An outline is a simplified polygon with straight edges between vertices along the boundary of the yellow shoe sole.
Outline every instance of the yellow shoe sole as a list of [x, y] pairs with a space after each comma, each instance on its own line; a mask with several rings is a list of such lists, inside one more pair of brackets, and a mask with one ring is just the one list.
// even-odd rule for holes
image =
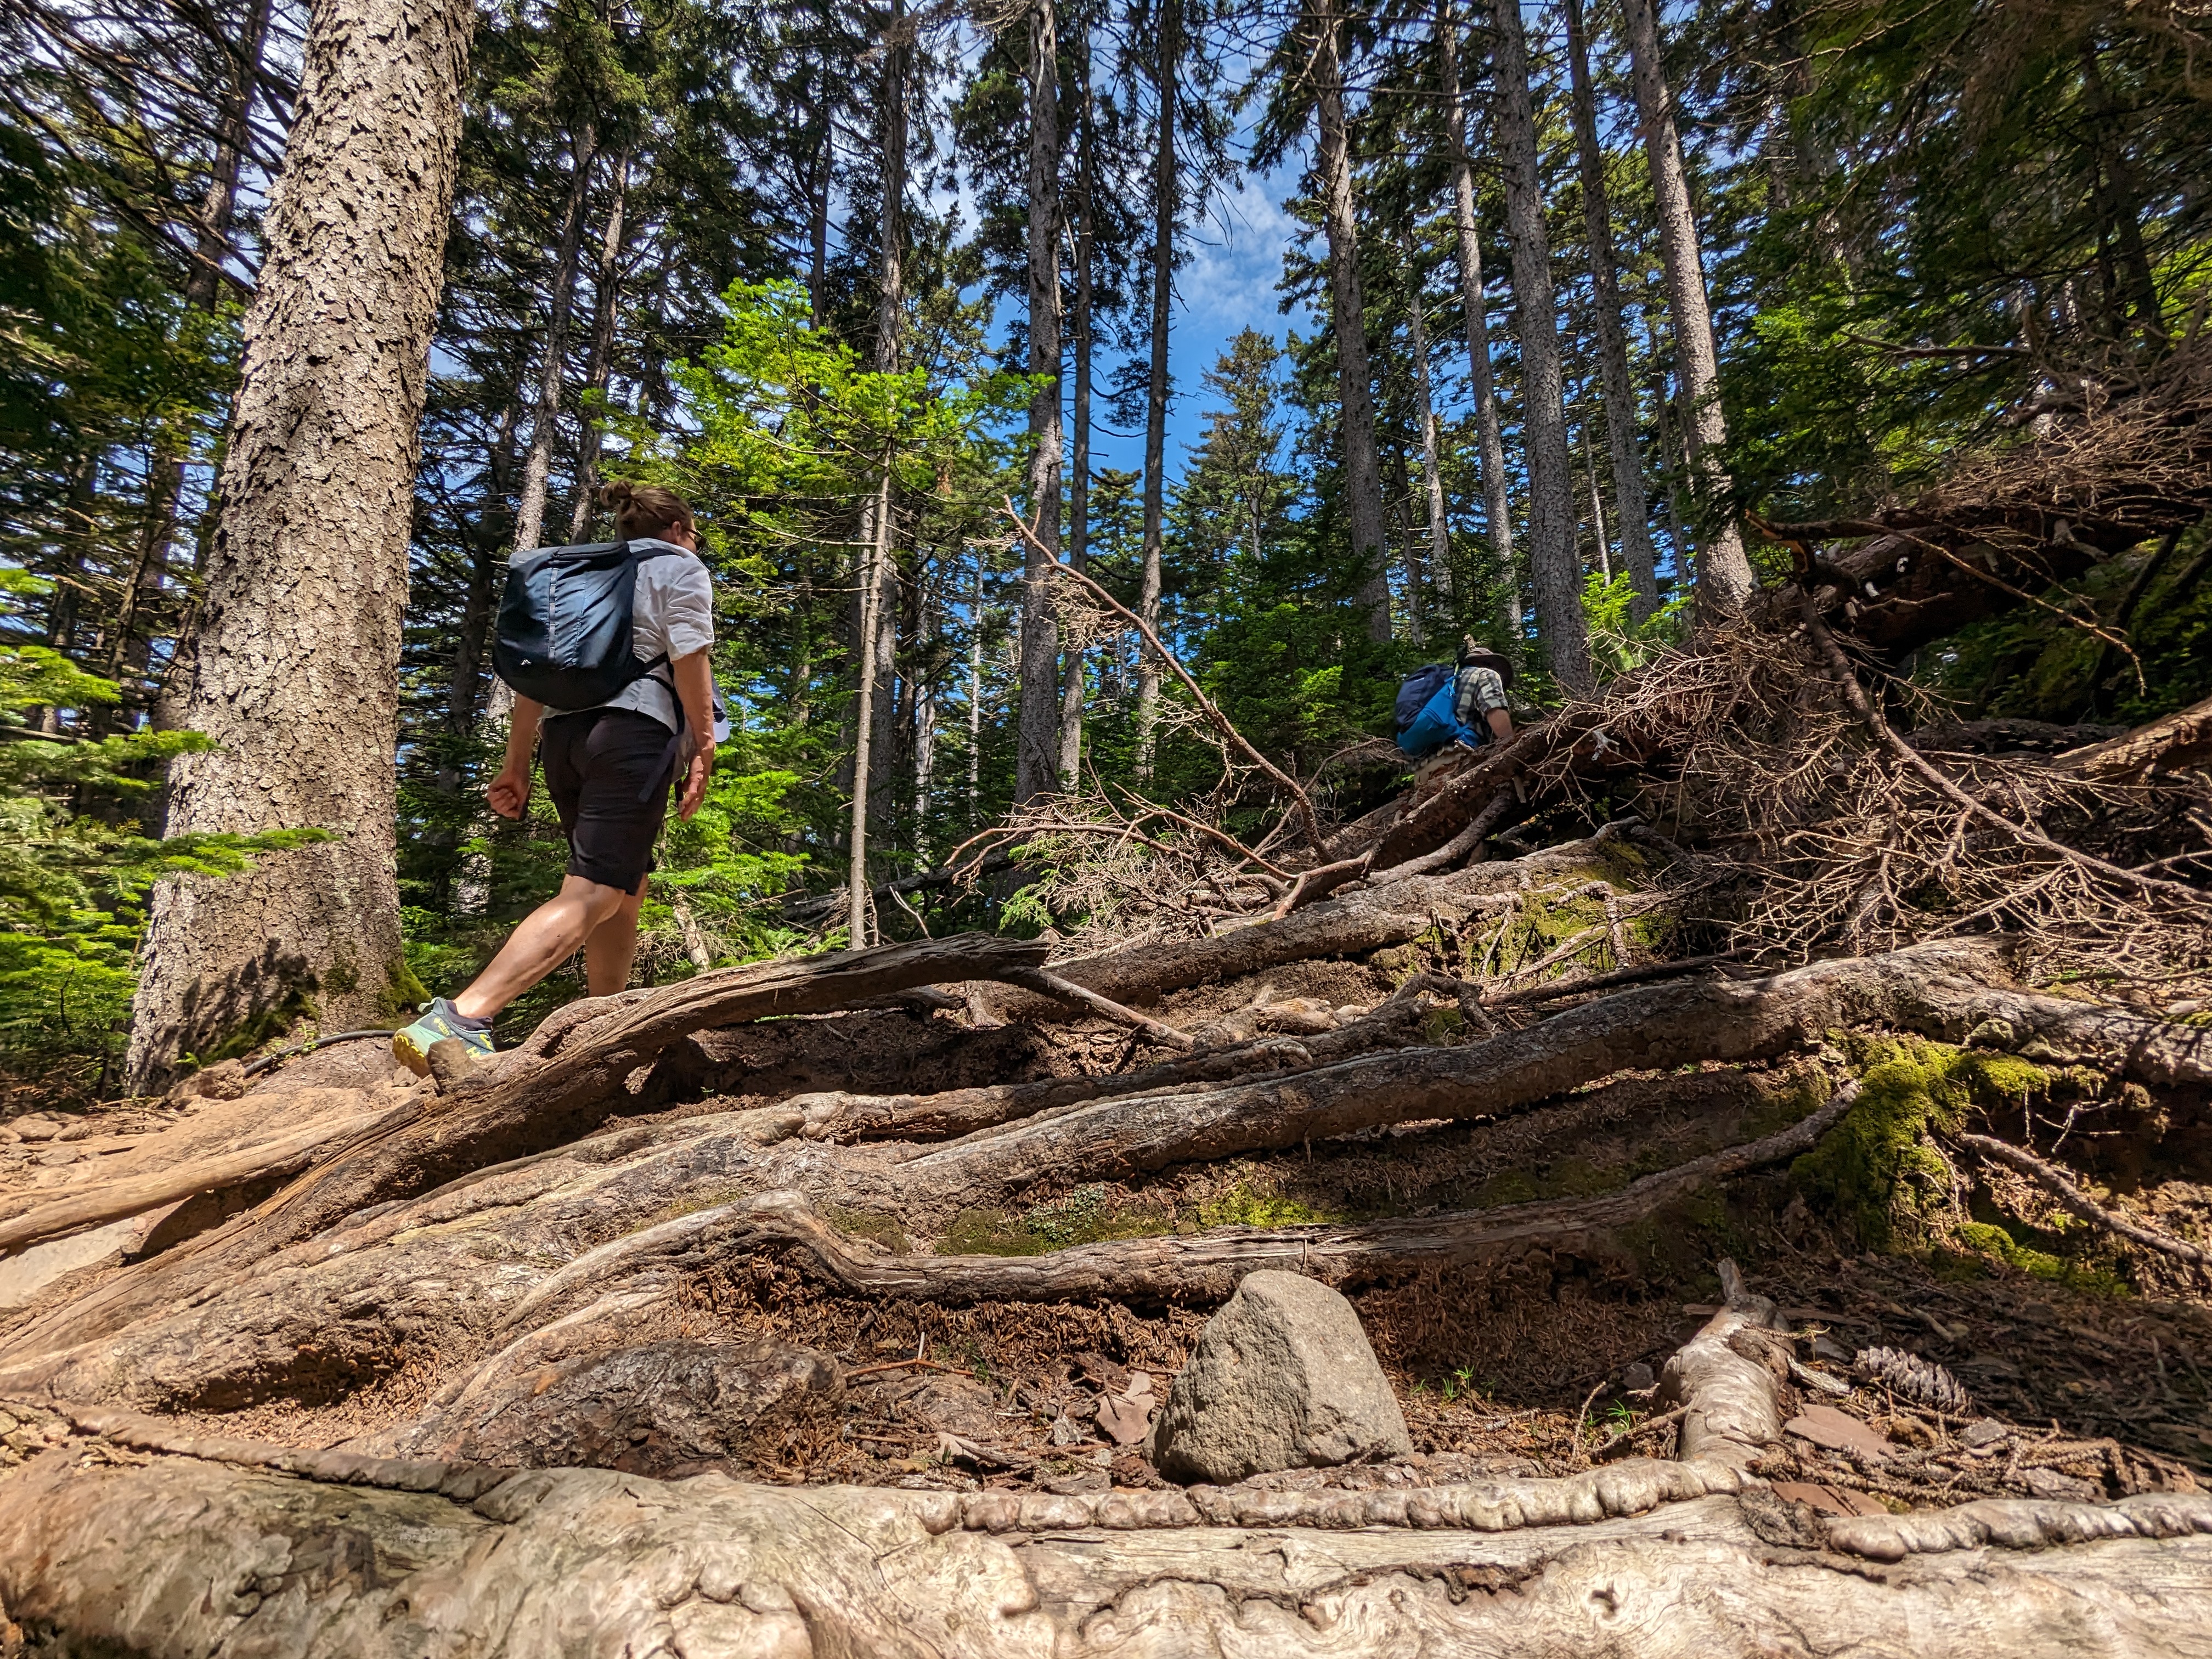
[[427, 1054], [417, 1048], [404, 1030], [395, 1034], [392, 1041], [392, 1052], [395, 1059], [408, 1070], [418, 1077], [427, 1077], [431, 1073]]

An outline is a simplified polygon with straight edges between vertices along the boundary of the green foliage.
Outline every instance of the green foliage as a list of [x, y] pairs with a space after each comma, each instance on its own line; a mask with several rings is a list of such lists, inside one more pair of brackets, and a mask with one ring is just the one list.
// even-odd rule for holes
[[[147, 775], [176, 756], [206, 749], [199, 733], [134, 732], [82, 743], [41, 739], [20, 724], [24, 712], [63, 696], [74, 702], [112, 702], [117, 689], [40, 648], [0, 646], [0, 735], [13, 739], [0, 745], [0, 1054], [31, 1060], [111, 1059], [120, 1042], [137, 975], [133, 957], [149, 891], [167, 874], [226, 875], [243, 869], [255, 854], [328, 838], [322, 830], [285, 831], [252, 836], [211, 834], [149, 838], [127, 813], [154, 790]], [[97, 802], [104, 810], [79, 810], [76, 801]]]
[[1586, 575], [1583, 600], [1592, 660], [1602, 675], [1611, 678], [1635, 672], [1663, 649], [1679, 643], [1686, 634], [1692, 602], [1687, 593], [1677, 593], [1640, 625], [1632, 621], [1632, 583], [1625, 570], [1607, 580], [1600, 571]]

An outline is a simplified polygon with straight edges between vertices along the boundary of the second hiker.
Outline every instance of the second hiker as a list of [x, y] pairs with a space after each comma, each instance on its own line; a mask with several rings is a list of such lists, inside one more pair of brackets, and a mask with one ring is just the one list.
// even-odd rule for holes
[[1417, 761], [1440, 755], [1454, 747], [1474, 748], [1488, 741], [1502, 741], [1513, 734], [1506, 693], [1514, 678], [1511, 664], [1502, 655], [1480, 648], [1471, 637], [1465, 640], [1455, 669], [1438, 664], [1407, 678], [1400, 692], [1398, 747]]

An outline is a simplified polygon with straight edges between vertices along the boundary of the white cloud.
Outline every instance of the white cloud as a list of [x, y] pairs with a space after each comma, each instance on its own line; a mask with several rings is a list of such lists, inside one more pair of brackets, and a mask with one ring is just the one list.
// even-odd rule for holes
[[1177, 290], [1183, 309], [1178, 322], [1200, 337], [1225, 337], [1249, 325], [1279, 337], [1286, 325], [1310, 326], [1301, 307], [1286, 319], [1277, 291], [1285, 248], [1296, 240], [1301, 229], [1280, 204], [1296, 187], [1298, 167], [1288, 162], [1267, 176], [1239, 178], [1236, 189], [1218, 198], [1206, 221], [1189, 231], [1191, 259], [1177, 276]]

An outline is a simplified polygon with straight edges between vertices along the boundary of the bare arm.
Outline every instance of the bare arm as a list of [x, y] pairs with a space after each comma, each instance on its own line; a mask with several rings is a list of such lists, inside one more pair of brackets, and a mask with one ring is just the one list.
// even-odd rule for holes
[[1511, 738], [1513, 732], [1510, 714], [1504, 709], [1489, 711], [1486, 718], [1490, 731], [1494, 738], [1501, 741]]
[[505, 757], [501, 769], [488, 789], [488, 801], [498, 815], [519, 820], [528, 803], [532, 759], [544, 711], [543, 703], [517, 695], [511, 716]]
[[715, 752], [711, 674], [708, 652], [702, 649], [678, 659], [672, 665], [676, 693], [680, 701], [692, 741], [690, 763], [678, 807], [679, 816], [686, 820], [696, 812], [703, 799]]

